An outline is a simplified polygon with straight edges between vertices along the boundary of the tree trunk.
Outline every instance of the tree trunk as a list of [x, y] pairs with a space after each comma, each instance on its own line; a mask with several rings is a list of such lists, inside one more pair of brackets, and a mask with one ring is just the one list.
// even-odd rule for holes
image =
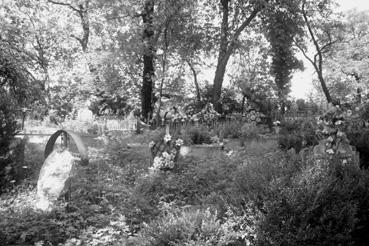
[[302, 5], [302, 14], [309, 33], [312, 40], [317, 53], [314, 57], [314, 60], [309, 57], [306, 53], [303, 48], [298, 45], [298, 47], [302, 52], [304, 56], [308, 59], [313, 66], [318, 75], [318, 78], [322, 87], [323, 93], [324, 93], [328, 103], [333, 103], [332, 98], [328, 89], [325, 82], [323, 74], [323, 47], [327, 47], [332, 45], [334, 42], [331, 41], [323, 46], [319, 44], [319, 43], [308, 18], [308, 15], [305, 9], [305, 6], [306, 2], [304, 1]]
[[213, 103], [216, 111], [220, 112], [221, 108], [221, 104], [220, 101], [222, 86], [226, 69], [227, 64], [230, 57], [230, 53], [225, 53], [227, 54], [221, 55], [220, 53], [216, 69], [213, 85]]
[[221, 32], [219, 52], [213, 85], [213, 101], [214, 107], [216, 111], [220, 112], [221, 108], [220, 99], [222, 86], [226, 69], [230, 54], [227, 57], [227, 53], [229, 53], [229, 46], [228, 48], [229, 42], [229, 0], [221, 0], [222, 10], [222, 15]]
[[198, 85], [197, 73], [194, 67], [190, 61], [188, 60], [187, 59], [187, 64], [188, 64], [193, 74], [195, 87], [196, 89], [196, 93], [197, 101], [200, 102], [201, 102], [201, 94], [199, 84]]
[[141, 102], [142, 116], [144, 121], [148, 120], [152, 117], [153, 109], [153, 104], [154, 98], [153, 93], [154, 83], [153, 78], [155, 74], [154, 65], [154, 48], [153, 41], [154, 31], [153, 22], [154, 4], [154, 0], [146, 0], [144, 4], [144, 12], [142, 15], [144, 27], [143, 36], [144, 51], [143, 56], [143, 76], [142, 74], [143, 81], [141, 91]]
[[80, 38], [76, 39], [80, 42], [83, 52], [87, 52], [89, 37], [90, 31], [89, 20], [88, 9], [89, 1], [85, 1], [86, 6], [85, 7], [81, 4], [79, 5], [79, 9], [78, 13], [80, 17], [83, 31], [83, 35], [82, 38]]
[[246, 96], [247, 95], [243, 95], [242, 99], [241, 108], [241, 114], [243, 114], [245, 110]]
[[230, 0], [220, 0], [222, 7], [222, 15], [221, 32], [219, 52], [213, 85], [213, 103], [216, 111], [220, 112], [221, 108], [220, 100], [222, 87], [223, 82], [227, 64], [236, 46], [236, 42], [241, 33], [251, 22], [256, 16], [261, 9], [260, 7], [256, 7], [250, 14], [247, 19], [245, 19], [239, 27], [235, 29], [234, 34], [230, 34], [229, 25], [229, 4]]
[[328, 89], [326, 85], [326, 84], [325, 80], [321, 71], [318, 71], [316, 70], [323, 92], [326, 98], [328, 103], [332, 103], [332, 98]]

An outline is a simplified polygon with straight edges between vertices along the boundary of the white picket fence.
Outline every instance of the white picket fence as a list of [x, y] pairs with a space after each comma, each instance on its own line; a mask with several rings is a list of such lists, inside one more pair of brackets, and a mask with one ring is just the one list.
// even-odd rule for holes
[[102, 130], [103, 129], [109, 131], [133, 131], [137, 129], [137, 119], [128, 119], [130, 118], [124, 119], [108, 119], [104, 118], [106, 119], [100, 119], [99, 118], [98, 123]]

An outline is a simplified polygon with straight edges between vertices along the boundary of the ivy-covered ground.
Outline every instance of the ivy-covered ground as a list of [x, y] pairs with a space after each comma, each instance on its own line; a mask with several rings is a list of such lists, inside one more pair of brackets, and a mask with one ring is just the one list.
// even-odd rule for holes
[[53, 211], [46, 213], [34, 209], [37, 174], [42, 162], [42, 152], [40, 146], [29, 146], [26, 153], [29, 169], [35, 171], [22, 183], [0, 196], [0, 245], [194, 245], [366, 245], [367, 237], [364, 232], [368, 227], [368, 216], [366, 212], [369, 205], [369, 175], [365, 172], [355, 169], [343, 167], [332, 172], [300, 160], [296, 154], [279, 150], [276, 140], [259, 139], [245, 142], [242, 148], [239, 140], [228, 140], [223, 150], [216, 148], [198, 148], [179, 158], [175, 168], [170, 171], [150, 171], [151, 159], [148, 142], [162, 133], [148, 130], [145, 134], [113, 136], [91, 140], [89, 151], [91, 160], [88, 166], [76, 166], [71, 184], [71, 197], [68, 201], [63, 196]]

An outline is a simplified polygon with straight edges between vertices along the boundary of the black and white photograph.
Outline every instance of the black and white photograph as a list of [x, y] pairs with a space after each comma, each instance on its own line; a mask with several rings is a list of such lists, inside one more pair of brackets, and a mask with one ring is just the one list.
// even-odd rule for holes
[[369, 246], [369, 0], [0, 0], [0, 246]]

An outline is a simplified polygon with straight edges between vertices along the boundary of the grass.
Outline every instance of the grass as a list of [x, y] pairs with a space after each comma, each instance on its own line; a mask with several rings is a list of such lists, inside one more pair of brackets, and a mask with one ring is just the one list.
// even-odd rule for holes
[[[34, 208], [36, 179], [42, 160], [43, 149], [34, 145], [28, 146], [27, 155], [29, 165], [34, 172], [27, 181], [0, 197], [0, 245], [169, 245], [258, 245], [257, 235], [261, 235], [260, 240], [279, 240], [278, 226], [284, 214], [274, 214], [273, 211], [282, 211], [287, 214], [293, 209], [282, 209], [282, 203], [296, 203], [301, 214], [304, 214], [304, 204], [299, 204], [298, 196], [305, 197], [298, 192], [305, 186], [297, 187], [303, 177], [310, 181], [310, 169], [305, 169], [298, 160], [293, 160], [278, 149], [276, 140], [268, 139], [259, 139], [247, 142], [242, 148], [238, 139], [227, 140], [223, 152], [218, 148], [198, 148], [179, 158], [176, 168], [168, 172], [155, 172], [149, 171], [151, 160], [148, 142], [162, 133], [158, 131], [129, 136], [111, 136], [105, 139], [87, 139], [91, 161], [88, 166], [77, 166], [71, 181], [71, 200], [60, 199], [51, 213], [44, 213]], [[294, 200], [289, 200], [289, 194], [295, 195]], [[298, 216], [291, 227], [297, 226]], [[353, 208], [346, 213], [354, 212]]]
[[[43, 160], [43, 146], [35, 144], [28, 144], [26, 150], [26, 157], [29, 169], [33, 171], [25, 182], [8, 193], [4, 194], [0, 197], [0, 217], [3, 218], [0, 223], [0, 239], [1, 245], [15, 245], [34, 244], [41, 241], [54, 245], [74, 239], [89, 242], [84, 236], [88, 235], [98, 241], [97, 237], [103, 230], [109, 240], [100, 243], [118, 242], [118, 236], [133, 234], [139, 231], [145, 221], [149, 222], [159, 215], [164, 202], [178, 202], [178, 206], [208, 206], [215, 197], [215, 192], [225, 192], [227, 179], [224, 180], [224, 171], [229, 172], [235, 167], [230, 158], [218, 149], [210, 149], [205, 152], [201, 151], [189, 157], [184, 157], [179, 160], [180, 167], [176, 173], [150, 176], [147, 170], [150, 164], [150, 153], [148, 148], [142, 148], [156, 132], [151, 132], [145, 136], [135, 135], [129, 138], [123, 137], [110, 139], [108, 145], [103, 146], [103, 140], [89, 139], [84, 139], [90, 147], [91, 164], [86, 167], [78, 167], [72, 180], [70, 201], [61, 200], [52, 213], [46, 214], [39, 211], [34, 208], [36, 188], [36, 183]], [[137, 142], [142, 146], [132, 147], [125, 144]], [[120, 223], [120, 228], [110, 225]], [[119, 217], [120, 222], [115, 222]]]

